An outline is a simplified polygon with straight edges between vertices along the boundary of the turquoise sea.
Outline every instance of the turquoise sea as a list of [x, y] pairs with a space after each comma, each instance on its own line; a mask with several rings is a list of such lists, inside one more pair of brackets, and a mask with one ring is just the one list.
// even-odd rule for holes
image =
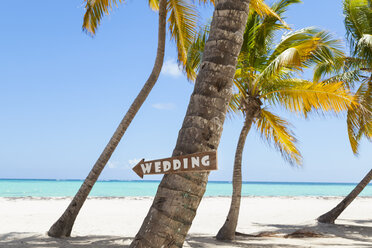
[[[354, 188], [356, 184], [346, 183], [297, 183], [275, 182], [243, 182], [243, 196], [342, 196], [346, 195]], [[35, 197], [63, 197], [75, 195], [82, 182], [81, 180], [40, 180], [0, 179], [0, 197], [24, 197], [28, 196]], [[110, 197], [137, 196], [154, 196], [156, 192], [159, 181], [98, 181], [91, 192], [90, 196]], [[230, 182], [217, 182], [213, 181], [208, 183], [205, 196], [230, 196], [232, 191], [232, 187]], [[361, 194], [363, 196], [372, 196], [372, 186], [368, 185]]]

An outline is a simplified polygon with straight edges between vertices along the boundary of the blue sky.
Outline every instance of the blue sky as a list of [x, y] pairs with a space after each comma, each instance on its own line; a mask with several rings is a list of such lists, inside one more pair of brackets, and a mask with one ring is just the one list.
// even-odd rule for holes
[[[130, 0], [116, 8], [110, 16], [105, 18], [95, 37], [91, 38], [81, 30], [84, 5], [81, 1], [30, 1], [23, 0], [2, 2], [3, 13], [0, 17], [0, 128], [0, 178], [39, 178], [80, 179], [86, 176], [151, 71], [156, 50], [157, 24], [157, 15], [148, 8], [146, 1]], [[243, 181], [348, 182], [357, 182], [369, 171], [372, 160], [371, 143], [362, 142], [359, 158], [352, 155], [346, 132], [346, 122], [344, 117], [326, 119], [316, 118], [301, 120], [285, 115], [294, 125], [304, 159], [303, 168], [292, 167], [284, 162], [279, 153], [264, 143], [254, 129], [249, 133], [243, 158]], [[168, 34], [164, 69], [156, 86], [134, 120], [99, 179], [119, 179], [128, 180], [139, 179], [131, 168], [139, 158], [152, 159], [167, 157], [172, 153], [193, 87], [177, 69], [175, 47]], [[344, 39], [344, 31], [341, 0], [304, 0], [303, 4], [293, 5], [287, 13], [287, 21], [294, 30], [312, 25], [332, 31], [339, 39]], [[242, 124], [242, 119], [237, 118], [226, 120], [219, 150], [219, 170], [211, 173], [210, 180], [231, 180], [233, 159], [237, 140]], [[203, 19], [208, 19], [212, 13], [210, 8], [200, 8]], [[160, 176], [148, 176], [144, 179], [157, 180]]]

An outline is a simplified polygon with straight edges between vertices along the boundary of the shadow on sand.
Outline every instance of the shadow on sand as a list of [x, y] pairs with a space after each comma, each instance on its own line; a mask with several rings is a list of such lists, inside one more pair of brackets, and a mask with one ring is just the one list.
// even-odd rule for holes
[[[338, 224], [326, 224], [318, 223], [311, 225], [293, 225], [267, 224], [253, 223], [256, 225], [269, 230], [281, 234], [282, 237], [238, 237], [234, 242], [219, 242], [215, 240], [215, 238], [208, 236], [189, 236], [186, 240], [190, 247], [197, 248], [221, 247], [219, 248], [232, 247], [278, 248], [287, 247], [289, 248], [318, 247], [372, 247], [372, 220], [346, 220], [340, 219]], [[317, 238], [285, 238], [282, 236], [304, 229], [325, 235], [325, 237]]]
[[267, 244], [260, 242], [264, 239], [260, 238], [242, 238], [238, 237], [236, 240], [229, 242], [225, 242], [217, 241], [214, 237], [206, 236], [191, 236], [186, 239], [185, 247], [200, 248], [208, 248], [217, 247], [221, 248], [236, 247], [259, 248], [298, 248], [302, 246], [283, 244]]
[[[208, 248], [217, 247], [221, 248], [236, 247], [275, 248], [326, 247], [372, 247], [372, 225], [371, 227], [372, 220], [340, 220], [338, 224], [291, 225], [269, 224], [263, 224], [255, 223], [255, 225], [263, 227], [284, 235], [299, 230], [304, 229], [324, 234], [327, 237], [319, 238], [294, 238], [272, 237], [237, 237], [237, 239], [231, 242], [219, 242], [213, 237], [206, 235], [189, 235], [186, 239], [184, 246], [186, 248]], [[128, 247], [133, 237], [105, 236], [104, 235], [98, 236], [83, 236], [60, 239], [53, 238], [37, 233], [27, 233], [11, 232], [13, 233], [0, 234], [0, 248], [13, 247], [22, 248], [104, 248]]]
[[[11, 232], [13, 233], [0, 234], [0, 248], [89, 248], [109, 248], [128, 247], [132, 239], [131, 238], [127, 238], [111, 236], [88, 236], [64, 238], [62, 239], [51, 238], [45, 235], [33, 233], [25, 233]], [[298, 247], [299, 246], [283, 245], [260, 244], [260, 241], [256, 239], [254, 243], [244, 243], [248, 239], [240, 238], [232, 242], [219, 242], [214, 237], [208, 236], [188, 236], [184, 245], [185, 248], [190, 247], [194, 248], [211, 247], [258, 247], [267, 248], [271, 247], [286, 248]]]
[[48, 237], [49, 236], [36, 233], [25, 233], [11, 232], [13, 233], [0, 234], [0, 247], [3, 248], [7, 247], [12, 248], [12, 247], [17, 248], [70, 248], [105, 248], [128, 247], [131, 241], [131, 238], [120, 237], [114, 236], [93, 236], [95, 235], [76, 237], [64, 238], [60, 239]]

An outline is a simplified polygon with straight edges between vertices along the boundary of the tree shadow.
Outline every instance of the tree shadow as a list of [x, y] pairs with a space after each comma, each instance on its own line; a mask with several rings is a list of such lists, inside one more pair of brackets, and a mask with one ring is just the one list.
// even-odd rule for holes
[[344, 222], [348, 222], [353, 224], [362, 225], [368, 225], [372, 226], [372, 219], [355, 220], [343, 219], [339, 219], [335, 221], [337, 222], [336, 223], [340, 221]]
[[299, 245], [283, 244], [264, 243], [264, 238], [246, 238], [238, 237], [233, 241], [229, 241], [225, 242], [216, 240], [215, 237], [207, 236], [189, 236], [185, 239], [188, 245], [183, 247], [201, 248], [222, 247], [220, 248], [235, 247], [258, 248], [298, 248], [303, 247]]
[[[188, 236], [186, 240], [189, 246], [193, 248], [219, 247], [221, 248], [234, 247], [255, 247], [270, 248], [268, 247], [282, 248], [286, 247], [291, 248], [303, 248], [305, 243], [307, 247], [372, 247], [372, 220], [347, 220], [341, 219], [335, 224], [326, 224], [314, 222], [311, 224], [296, 225], [268, 224], [253, 223], [254, 225], [259, 226], [261, 230], [265, 229], [269, 231], [273, 231], [279, 235], [275, 237], [256, 237], [252, 234], [245, 236], [237, 236], [237, 239], [231, 242], [221, 242], [210, 236]], [[305, 230], [324, 235], [324, 237], [305, 237], [299, 238], [293, 237], [289, 238], [285, 238], [285, 236], [299, 230]]]
[[[307, 229], [327, 235], [329, 238], [292, 238], [288, 239], [281, 237], [244, 237], [238, 236], [237, 239], [231, 242], [225, 242], [217, 241], [215, 237], [204, 235], [188, 235], [184, 247], [199, 248], [209, 248], [214, 247], [227, 248], [231, 247], [280, 248], [297, 248], [304, 247], [303, 244], [308, 241], [317, 247], [371, 247], [372, 239], [372, 226], [363, 226], [364, 220], [356, 221], [347, 220], [348, 224], [325, 224], [319, 223], [311, 225], [297, 225], [263, 224], [255, 223], [255, 225], [261, 225], [266, 228], [282, 234], [288, 234], [300, 229]], [[0, 234], [0, 248], [94, 248], [108, 248], [129, 247], [133, 237], [126, 237], [102, 235], [98, 235], [80, 236], [60, 239], [52, 238], [42, 234], [34, 233], [11, 232], [11, 233]], [[336, 238], [347, 239], [345, 243], [341, 240]], [[296, 239], [302, 241], [296, 243]]]
[[64, 238], [59, 239], [36, 233], [28, 233], [10, 232], [12, 233], [0, 234], [0, 248], [9, 248], [13, 247], [16, 248], [58, 248], [62, 247], [91, 248], [106, 248], [129, 247], [132, 238], [121, 237], [115, 236], [106, 236], [102, 235], [98, 236], [93, 235]]
[[[364, 246], [363, 243], [368, 244], [368, 247], [371, 247], [372, 239], [372, 226], [362, 225], [360, 224], [366, 223], [371, 224], [371, 222], [366, 220], [340, 220], [340, 221], [345, 221], [349, 224], [330, 224], [318, 223], [311, 225], [293, 225], [271, 224], [263, 224], [261, 225], [267, 228], [273, 229], [277, 232], [281, 233], [288, 234], [297, 230], [306, 228], [305, 229], [321, 233], [325, 235], [329, 238], [340, 238], [347, 239], [351, 241], [359, 246]], [[255, 223], [257, 225], [261, 224]]]

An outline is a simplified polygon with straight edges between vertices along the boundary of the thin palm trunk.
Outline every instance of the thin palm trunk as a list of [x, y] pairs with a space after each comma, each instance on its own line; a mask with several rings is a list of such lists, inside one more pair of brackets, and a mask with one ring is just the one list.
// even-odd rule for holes
[[371, 169], [368, 173], [356, 187], [334, 208], [328, 212], [317, 218], [318, 222], [325, 223], [331, 223], [333, 224], [338, 217], [347, 207], [362, 191], [368, 184], [372, 179], [372, 171]]
[[92, 188], [120, 141], [131, 122], [153, 88], [158, 78], [163, 64], [164, 56], [166, 32], [166, 10], [167, 0], [159, 0], [159, 16], [158, 39], [158, 44], [157, 53], [153, 69], [148, 79], [138, 95], [135, 99], [110, 140], [103, 151], [85, 180], [77, 193], [63, 214], [52, 226], [48, 232], [48, 235], [54, 237], [66, 237], [70, 236], [74, 222], [80, 210], [88, 196]]
[[[205, 47], [205, 51], [198, 76], [196, 80], [194, 91], [191, 96], [187, 112], [172, 155], [181, 155], [204, 151], [217, 150], [221, 136], [227, 108], [232, 92], [232, 80], [235, 73], [237, 58], [241, 48], [245, 26], [247, 20], [249, 0], [217, 0], [210, 31], [210, 35]], [[140, 229], [130, 247], [182, 247], [187, 233], [191, 225], [202, 197], [205, 191], [209, 173], [183, 173], [165, 175], [160, 184], [152, 205]]]
[[242, 155], [244, 148], [245, 142], [250, 129], [253, 122], [253, 117], [248, 117], [245, 121], [239, 137], [239, 138], [235, 155], [233, 174], [233, 178], [232, 183], [233, 191], [230, 208], [226, 220], [224, 224], [219, 231], [216, 236], [217, 240], [231, 240], [235, 239], [235, 233], [238, 221], [240, 207], [241, 201], [242, 177]]

